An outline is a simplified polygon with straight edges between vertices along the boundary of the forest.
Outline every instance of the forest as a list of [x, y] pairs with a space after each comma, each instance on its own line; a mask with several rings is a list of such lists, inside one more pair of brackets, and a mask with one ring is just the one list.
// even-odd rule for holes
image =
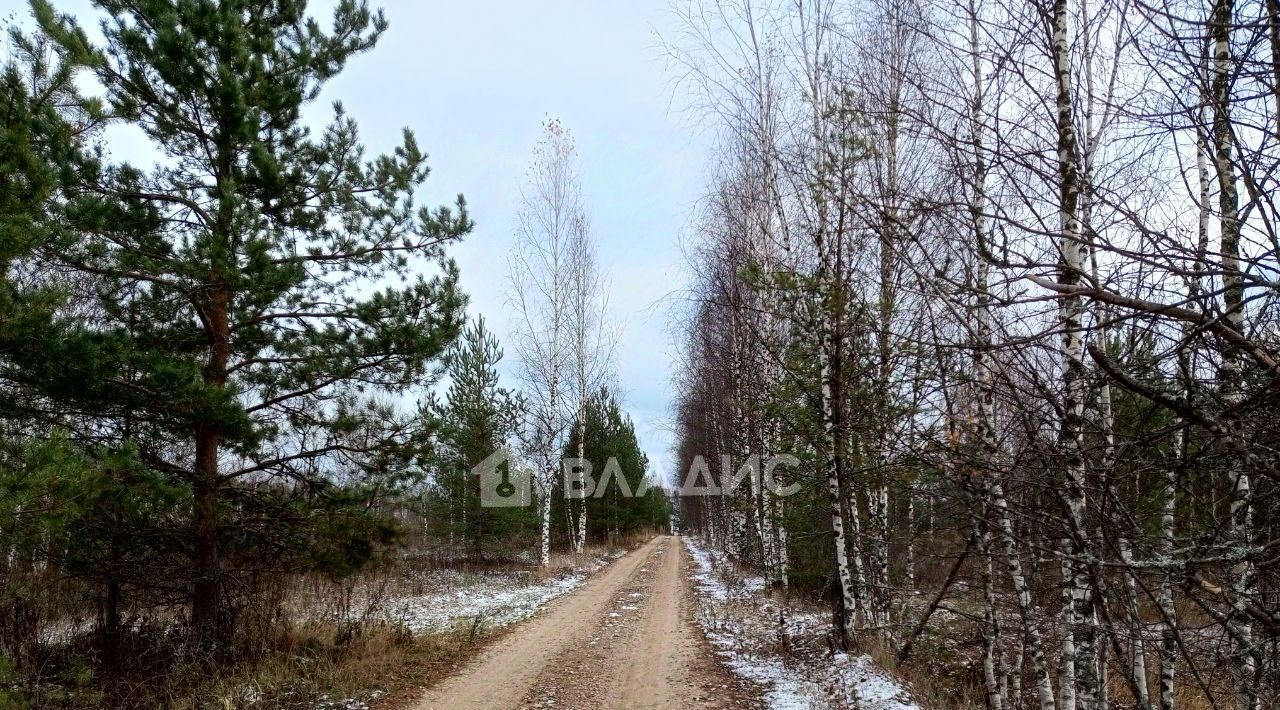
[[669, 57], [718, 139], [718, 160], [688, 247], [697, 276], [686, 308], [678, 412], [679, 448], [684, 457], [790, 451], [808, 463], [790, 474], [804, 492], [790, 498], [747, 487], [731, 498], [680, 498], [683, 523], [782, 588], [803, 588], [829, 599], [832, 629], [842, 647], [875, 647], [891, 662], [936, 670], [945, 658], [969, 668], [967, 695], [954, 683], [945, 706], [1000, 708], [1272, 708], [1280, 685], [1277, 507], [1277, 171], [1280, 155], [1280, 4], [1260, 1], [1117, 0], [782, 2], [683, 3], [680, 30], [666, 37]]

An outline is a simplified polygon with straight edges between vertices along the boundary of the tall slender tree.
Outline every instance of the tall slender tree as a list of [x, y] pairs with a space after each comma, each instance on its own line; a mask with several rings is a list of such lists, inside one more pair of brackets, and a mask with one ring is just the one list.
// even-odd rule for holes
[[[586, 439], [586, 411], [593, 392], [601, 387], [609, 376], [612, 363], [614, 338], [607, 320], [608, 294], [589, 223], [584, 213], [571, 228], [568, 248], [570, 263], [570, 324], [574, 394], [576, 398], [576, 439], [579, 443], [576, 459], [589, 460], [582, 446]], [[586, 541], [589, 509], [585, 495], [575, 495], [572, 500], [570, 539], [575, 552], [581, 552]]]
[[572, 420], [574, 361], [574, 233], [586, 226], [576, 165], [576, 151], [570, 132], [557, 120], [546, 121], [543, 134], [528, 171], [520, 205], [516, 248], [510, 264], [510, 300], [515, 314], [514, 341], [528, 405], [525, 444], [538, 466], [537, 484], [541, 524], [540, 561], [545, 565], [550, 563], [551, 527], [551, 503], [561, 472], [560, 459]]

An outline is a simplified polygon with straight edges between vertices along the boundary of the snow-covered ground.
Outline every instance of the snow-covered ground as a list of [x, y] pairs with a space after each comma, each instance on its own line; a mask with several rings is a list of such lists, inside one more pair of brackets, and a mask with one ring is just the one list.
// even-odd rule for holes
[[435, 632], [449, 630], [463, 624], [477, 623], [488, 629], [505, 626], [529, 617], [545, 604], [575, 589], [593, 573], [618, 557], [622, 553], [609, 553], [593, 557], [584, 564], [563, 570], [559, 575], [542, 580], [531, 580], [527, 574], [514, 574], [510, 572], [464, 573], [448, 570], [434, 572], [430, 590], [420, 594], [389, 599], [384, 612], [387, 619], [402, 624], [412, 632]]
[[[527, 619], [549, 602], [575, 589], [593, 573], [625, 554], [622, 550], [601, 552], [565, 566], [543, 579], [537, 579], [530, 570], [498, 569], [467, 571], [452, 569], [433, 569], [414, 572], [388, 585], [374, 585], [354, 593], [345, 613], [313, 607], [303, 616], [333, 616], [385, 621], [401, 625], [415, 633], [439, 633], [461, 628], [474, 627], [488, 631]], [[385, 692], [375, 689], [366, 698], [333, 698], [324, 695], [314, 702], [315, 710], [368, 710]]]
[[737, 674], [762, 686], [767, 705], [778, 710], [804, 710], [826, 708], [855, 708], [861, 710], [920, 710], [904, 686], [876, 665], [869, 657], [829, 652], [825, 638], [830, 621], [822, 613], [782, 605], [765, 591], [765, 580], [760, 576], [745, 575], [719, 560], [697, 539], [685, 537], [684, 541], [694, 561], [692, 575], [697, 593], [697, 621], [728, 667]]
[[[302, 593], [294, 612], [298, 619], [328, 619], [341, 622], [390, 622], [415, 633], [438, 633], [471, 626], [486, 630], [502, 627], [528, 618], [549, 602], [575, 589], [593, 573], [624, 554], [620, 551], [603, 551], [565, 563], [546, 575], [527, 568], [456, 569], [447, 568], [401, 571], [387, 578], [372, 578], [340, 594], [334, 594], [332, 588], [319, 587]], [[346, 600], [341, 604], [334, 604], [335, 600]]]

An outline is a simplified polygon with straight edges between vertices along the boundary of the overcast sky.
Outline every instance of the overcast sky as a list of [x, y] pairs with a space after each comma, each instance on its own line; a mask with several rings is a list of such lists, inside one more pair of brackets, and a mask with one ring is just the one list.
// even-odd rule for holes
[[[673, 347], [667, 320], [672, 298], [677, 298], [687, 279], [678, 244], [700, 190], [705, 162], [705, 143], [672, 97], [672, 81], [658, 44], [672, 24], [668, 0], [514, 0], [464, 1], [372, 0], [383, 7], [390, 26], [376, 49], [354, 59], [321, 95], [322, 113], [337, 98], [357, 121], [370, 150], [386, 150], [399, 141], [402, 126], [413, 129], [433, 171], [421, 196], [424, 204], [447, 203], [459, 192], [465, 194], [477, 228], [455, 252], [473, 315], [482, 314], [506, 344], [509, 322], [505, 301], [508, 250], [512, 247], [520, 182], [546, 117], [558, 117], [577, 138], [585, 199], [599, 245], [600, 260], [612, 278], [611, 312], [622, 333], [617, 348], [618, 378], [643, 446], [654, 464], [670, 470], [669, 405]], [[88, 0], [53, 0], [58, 10], [76, 15], [88, 28], [97, 27]], [[26, 14], [26, 0], [0, 0], [0, 15]], [[327, 21], [331, 0], [315, 0], [312, 13]], [[507, 345], [506, 377], [514, 373], [514, 348]], [[118, 143], [115, 155], [128, 158], [129, 150]]]
[[[520, 183], [546, 118], [557, 117], [573, 132], [578, 145], [584, 192], [604, 267], [612, 277], [611, 311], [622, 332], [617, 351], [620, 383], [643, 445], [655, 464], [670, 468], [669, 410], [672, 345], [667, 323], [671, 297], [677, 297], [687, 280], [678, 242], [701, 186], [705, 152], [679, 103], [672, 105], [672, 83], [657, 40], [671, 22], [667, 0], [621, 0], [606, 2], [493, 0], [462, 2], [402, 2], [384, 4], [390, 27], [376, 50], [354, 61], [332, 84], [331, 95], [342, 98], [368, 138], [397, 139], [400, 125], [413, 127], [434, 169], [426, 191], [435, 202], [462, 191], [477, 223], [475, 232], [455, 251], [473, 314], [483, 314], [505, 343], [509, 320], [505, 303], [508, 252], [513, 243]], [[514, 371], [514, 347], [507, 347], [507, 375]]]

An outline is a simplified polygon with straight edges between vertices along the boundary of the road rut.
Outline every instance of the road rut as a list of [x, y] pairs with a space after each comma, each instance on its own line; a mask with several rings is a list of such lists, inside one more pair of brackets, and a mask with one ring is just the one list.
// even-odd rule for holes
[[689, 614], [689, 585], [683, 574], [687, 556], [676, 536], [659, 537], [619, 560], [544, 611], [520, 625], [456, 673], [426, 691], [411, 707], [417, 710], [450, 710], [518, 708], [673, 708], [706, 709], [751, 707], [758, 704], [751, 689], [740, 684], [715, 659]]

